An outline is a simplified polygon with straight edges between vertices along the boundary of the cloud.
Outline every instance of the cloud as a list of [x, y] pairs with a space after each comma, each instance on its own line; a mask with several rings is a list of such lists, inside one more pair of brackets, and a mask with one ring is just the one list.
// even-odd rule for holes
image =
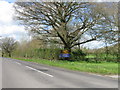
[[5, 24], [7, 23], [8, 25], [11, 21], [12, 23], [12, 17], [14, 12], [13, 11], [13, 7], [12, 9], [13, 4], [11, 2], [11, 4], [5, 1], [0, 1], [0, 23]]
[[0, 36], [4, 37], [9, 36], [15, 38], [16, 40], [20, 40], [21, 37], [26, 35], [27, 37], [27, 33], [24, 29], [24, 26], [18, 25], [17, 25], [13, 19], [14, 11], [13, 7], [13, 3], [9, 3], [6, 1], [2, 1], [4, 0], [0, 1]]
[[[63, 2], [74, 2], [72, 1], [79, 2], [119, 2], [119, 0], [59, 0], [60, 1]], [[58, 2], [58, 1], [58, 0], [17, 0], [19, 2], [29, 2], [27, 1], [32, 2], [37, 2], [41, 1], [46, 2]], [[10, 1], [14, 2], [15, 0], [7, 0]]]
[[101, 48], [105, 46], [104, 42], [100, 41], [92, 41], [87, 43], [86, 43], [81, 46], [86, 47], [91, 49], [94, 49]]

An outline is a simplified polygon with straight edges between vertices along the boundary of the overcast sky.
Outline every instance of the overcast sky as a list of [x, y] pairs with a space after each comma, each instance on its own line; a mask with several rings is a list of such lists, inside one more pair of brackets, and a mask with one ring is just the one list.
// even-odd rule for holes
[[[18, 40], [22, 39], [21, 38], [26, 36], [27, 34], [27, 32], [25, 31], [23, 26], [17, 25], [13, 19], [14, 10], [13, 9], [13, 3], [11, 3], [7, 1], [0, 0], [0, 36], [4, 37], [8, 36], [9, 37], [13, 37]], [[9, 0], [12, 1], [14, 0]]]
[[[29, 38], [28, 33], [25, 31], [23, 26], [17, 25], [13, 19], [12, 20], [14, 12], [13, 7], [13, 2], [16, 0], [5, 0], [7, 1], [3, 0], [0, 0], [0, 36], [4, 37], [9, 36], [7, 37], [12, 37], [19, 41], [25, 37], [26, 40], [26, 37]], [[103, 46], [103, 42], [102, 44], [99, 40], [99, 42], [93, 41], [94, 42], [90, 42], [84, 45], [85, 46], [89, 47], [90, 48], [95, 48], [102, 47]]]

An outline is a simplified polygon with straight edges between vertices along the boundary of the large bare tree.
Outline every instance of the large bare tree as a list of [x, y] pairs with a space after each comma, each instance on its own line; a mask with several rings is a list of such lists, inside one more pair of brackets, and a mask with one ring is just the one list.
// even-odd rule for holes
[[[76, 46], [82, 44], [95, 40], [102, 39], [102, 36], [108, 33], [110, 33], [110, 24], [106, 23], [107, 19], [105, 19], [102, 13], [98, 10], [97, 9], [97, 4], [93, 3], [79, 2], [16, 2], [14, 6], [15, 8], [16, 13], [15, 16], [18, 21], [22, 24], [25, 25], [26, 29], [27, 30], [37, 35], [42, 39], [50, 41], [53, 41], [60, 44], [64, 45], [64, 48], [70, 51], [71, 51], [71, 48]], [[81, 40], [79, 43], [78, 40]]]
[[10, 58], [12, 53], [15, 49], [17, 44], [17, 43], [14, 39], [9, 37], [4, 37], [6, 38], [2, 38], [0, 42], [0, 46], [2, 50], [2, 56], [4, 56], [4, 54], [8, 54]]

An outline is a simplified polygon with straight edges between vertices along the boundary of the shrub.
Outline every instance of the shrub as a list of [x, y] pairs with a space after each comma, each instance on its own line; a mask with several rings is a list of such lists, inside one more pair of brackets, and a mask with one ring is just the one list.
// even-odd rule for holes
[[77, 61], [75, 60], [80, 61], [85, 61], [87, 59], [85, 58], [86, 54], [81, 50], [74, 50], [76, 51], [72, 51], [71, 54], [71, 59]]

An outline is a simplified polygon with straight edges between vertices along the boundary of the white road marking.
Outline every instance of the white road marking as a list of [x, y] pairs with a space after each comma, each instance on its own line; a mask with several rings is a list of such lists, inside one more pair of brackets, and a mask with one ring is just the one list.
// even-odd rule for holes
[[90, 73], [93, 75], [98, 76], [102, 76], [103, 78], [103, 75], [96, 74]]
[[120, 76], [116, 75], [103, 75], [95, 74], [91, 74], [94, 75], [104, 77], [104, 76], [114, 78], [119, 78]]
[[27, 66], [26, 67], [28, 68], [41, 73], [47, 75], [51, 77], [52, 77], [54, 76], [43, 72], [31, 67]]
[[21, 63], [15, 62], [16, 63], [20, 65], [21, 65]]
[[105, 75], [105, 76], [113, 78], [119, 78], [120, 76], [116, 75]]

